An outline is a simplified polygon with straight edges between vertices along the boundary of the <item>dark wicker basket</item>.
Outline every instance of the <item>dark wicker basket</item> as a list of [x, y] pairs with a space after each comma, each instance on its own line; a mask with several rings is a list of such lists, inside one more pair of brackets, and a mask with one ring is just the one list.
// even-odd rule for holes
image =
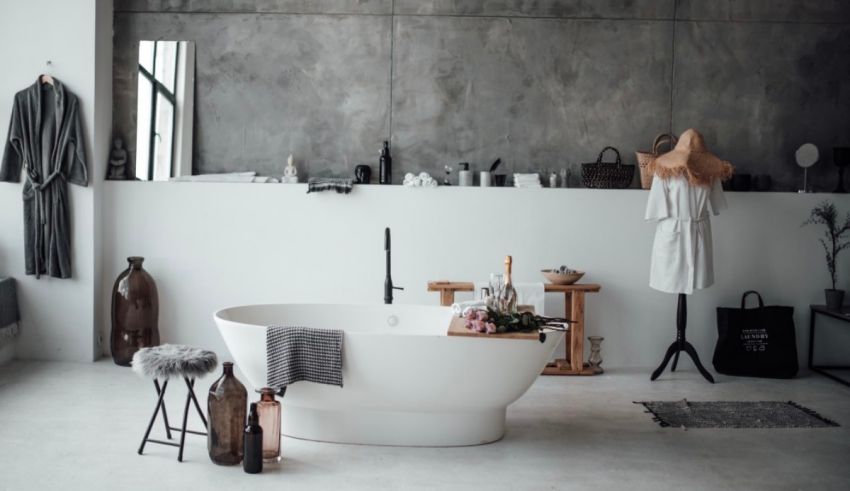
[[[608, 146], [601, 151], [595, 163], [584, 163], [581, 165], [583, 185], [588, 188], [609, 189], [622, 189], [630, 187], [634, 177], [635, 169], [635, 165], [622, 165], [620, 154], [616, 148]], [[616, 152], [616, 162], [602, 162], [604, 153], [609, 150]]]

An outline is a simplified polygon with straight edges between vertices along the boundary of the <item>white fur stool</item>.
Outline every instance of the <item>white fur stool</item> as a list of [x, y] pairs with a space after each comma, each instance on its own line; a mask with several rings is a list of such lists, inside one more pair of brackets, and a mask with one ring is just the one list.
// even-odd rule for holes
[[[194, 393], [195, 379], [213, 371], [217, 365], [217, 355], [213, 352], [181, 345], [166, 344], [159, 346], [140, 349], [133, 355], [132, 368], [139, 375], [153, 380], [158, 396], [157, 404], [138, 451], [141, 455], [147, 442], [179, 447], [178, 461], [182, 462], [185, 437], [186, 433], [204, 435], [208, 433], [186, 430], [190, 401], [193, 403], [206, 429], [207, 421]], [[164, 403], [165, 394], [170, 378], [183, 378], [188, 389], [181, 428], [170, 427]], [[167, 438], [171, 440], [171, 430], [181, 431], [180, 444], [148, 438], [161, 407]]]

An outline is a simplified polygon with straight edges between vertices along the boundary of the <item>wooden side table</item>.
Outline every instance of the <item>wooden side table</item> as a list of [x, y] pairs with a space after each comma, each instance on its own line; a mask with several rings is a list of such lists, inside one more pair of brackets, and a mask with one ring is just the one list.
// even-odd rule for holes
[[[565, 318], [575, 321], [569, 328], [569, 341], [566, 346], [566, 357], [557, 359], [547, 365], [542, 373], [546, 375], [595, 375], [599, 373], [584, 367], [584, 309], [585, 293], [600, 292], [601, 286], [597, 284], [580, 284], [566, 285], [544, 284], [544, 292], [563, 293], [565, 304]], [[428, 283], [428, 291], [440, 293], [440, 303], [444, 306], [450, 306], [455, 302], [455, 292], [474, 292], [474, 282], [433, 281]]]

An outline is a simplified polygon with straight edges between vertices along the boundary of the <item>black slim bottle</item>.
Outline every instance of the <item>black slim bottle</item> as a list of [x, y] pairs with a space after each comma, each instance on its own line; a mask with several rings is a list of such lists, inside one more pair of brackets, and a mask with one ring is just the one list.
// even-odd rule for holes
[[388, 141], [384, 141], [382, 150], [381, 150], [379, 162], [379, 184], [392, 184], [392, 159], [390, 154], [389, 143]]
[[262, 428], [259, 424], [259, 418], [257, 410], [257, 403], [251, 403], [247, 426], [244, 431], [244, 447], [243, 468], [246, 473], [256, 474], [262, 472], [263, 464], [262, 446], [263, 440]]

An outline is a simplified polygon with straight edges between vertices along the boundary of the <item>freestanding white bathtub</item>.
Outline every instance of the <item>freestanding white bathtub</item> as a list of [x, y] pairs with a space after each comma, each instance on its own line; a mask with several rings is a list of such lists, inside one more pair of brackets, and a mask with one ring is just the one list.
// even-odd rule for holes
[[415, 446], [456, 446], [485, 444], [499, 440], [504, 435], [506, 408], [526, 392], [541, 371], [563, 334], [548, 332], [546, 341], [447, 336], [446, 332], [453, 315], [449, 307], [401, 305], [281, 304], [244, 306], [225, 309], [214, 313], [215, 322], [238, 367], [255, 389], [266, 385], [266, 326], [285, 325], [344, 330], [343, 367], [343, 388], [304, 382], [291, 385], [282, 400], [282, 432], [287, 436], [310, 440], [345, 443]]

